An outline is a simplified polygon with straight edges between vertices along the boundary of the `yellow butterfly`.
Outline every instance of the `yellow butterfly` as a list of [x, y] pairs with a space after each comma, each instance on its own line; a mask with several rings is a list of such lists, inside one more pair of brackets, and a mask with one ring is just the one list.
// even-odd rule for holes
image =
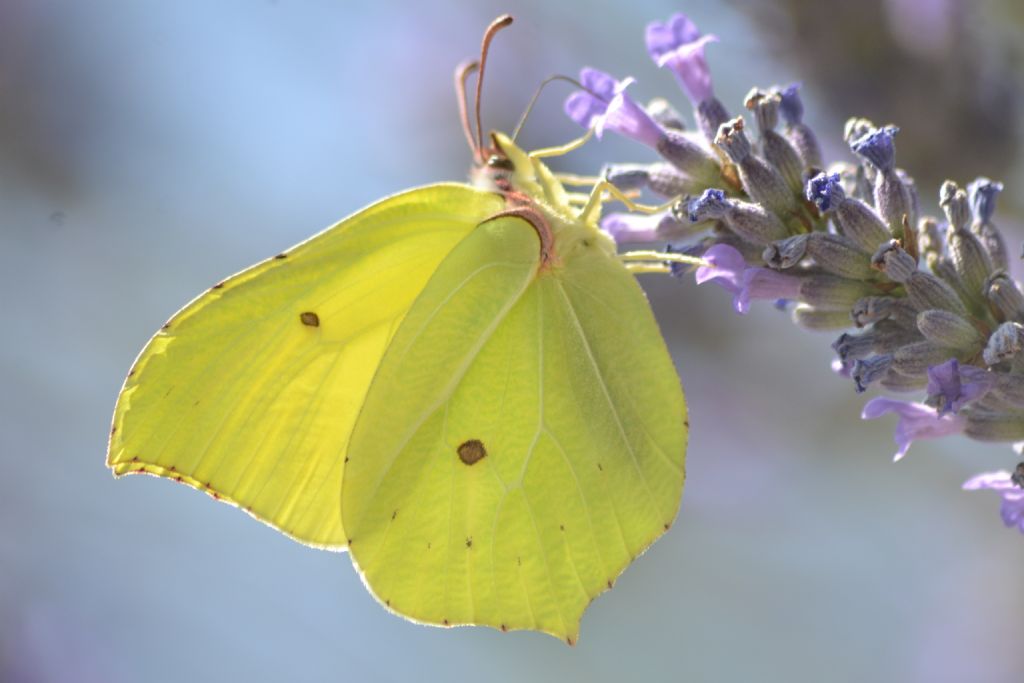
[[474, 153], [473, 185], [445, 183], [414, 189], [381, 200], [287, 251], [218, 283], [183, 308], [149, 341], [129, 373], [115, 407], [107, 463], [116, 476], [142, 472], [180, 481], [237, 507], [304, 544], [348, 551], [372, 593], [391, 610], [416, 621], [438, 625], [481, 624], [503, 629], [535, 629], [575, 643], [582, 613], [628, 564], [671, 525], [680, 502], [688, 426], [682, 389], [648, 303], [632, 271], [665, 271], [665, 261], [687, 257], [646, 252], [617, 255], [615, 242], [596, 225], [602, 202], [620, 193], [600, 182], [588, 197], [570, 194], [540, 158], [572, 150], [586, 140], [528, 154], [499, 132], [484, 146], [478, 103], [489, 42], [511, 20], [507, 16], [494, 21], [485, 36], [478, 68], [475, 140], [467, 113], [465, 85], [477, 62], [456, 74], [463, 125]]

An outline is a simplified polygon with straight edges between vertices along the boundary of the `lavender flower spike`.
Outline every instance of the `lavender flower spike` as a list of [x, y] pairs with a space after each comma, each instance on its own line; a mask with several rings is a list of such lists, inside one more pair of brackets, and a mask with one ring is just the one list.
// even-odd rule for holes
[[747, 314], [751, 300], [795, 299], [799, 297], [801, 280], [796, 277], [779, 273], [764, 267], [749, 267], [737, 249], [725, 244], [716, 244], [707, 250], [702, 257], [711, 265], [698, 267], [695, 275], [697, 284], [708, 282], [714, 282], [734, 295], [733, 304], [735, 310], [741, 314]]
[[1002, 500], [1000, 512], [1004, 525], [1009, 528], [1015, 528], [1024, 534], [1024, 491], [1020, 484], [1023, 467], [1019, 464], [1015, 472], [999, 471], [979, 474], [965, 482], [961, 487], [965, 490], [992, 490], [1001, 494]]
[[996, 376], [976, 366], [961, 364], [954, 358], [940, 365], [930, 367], [927, 372], [928, 378], [927, 392], [929, 404], [936, 405], [939, 417], [948, 413], [956, 413], [967, 404], [984, 396], [995, 384]]
[[676, 13], [666, 23], [652, 22], [647, 26], [645, 36], [648, 53], [659, 67], [668, 67], [675, 75], [695, 107], [713, 95], [710, 73], [704, 53], [707, 44], [719, 40], [713, 35], [701, 35], [697, 27], [688, 17], [681, 13]]
[[913, 441], [917, 439], [940, 437], [963, 432], [966, 420], [960, 415], [948, 414], [940, 415], [937, 410], [924, 404], [897, 400], [884, 397], [876, 397], [866, 403], [862, 412], [862, 419], [874, 419], [889, 413], [896, 413], [899, 417], [894, 436], [898, 449], [894, 456], [894, 461], [899, 461], [906, 453]]
[[593, 68], [583, 68], [580, 75], [580, 81], [590, 92], [578, 91], [567, 97], [564, 108], [567, 115], [578, 124], [586, 128], [592, 128], [599, 139], [606, 130], [610, 130], [655, 149], [665, 132], [642, 107], [626, 94], [625, 89], [635, 81], [631, 78], [619, 81], [608, 74]]

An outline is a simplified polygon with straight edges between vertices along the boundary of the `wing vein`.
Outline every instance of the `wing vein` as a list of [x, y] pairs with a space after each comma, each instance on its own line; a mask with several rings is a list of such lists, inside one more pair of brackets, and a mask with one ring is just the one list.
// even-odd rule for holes
[[561, 283], [556, 281], [559, 290], [570, 314], [573, 325], [581, 341], [594, 376], [597, 380], [604, 398], [609, 408], [622, 441], [629, 453], [634, 466], [646, 491], [652, 507], [656, 507], [655, 498], [641, 466], [634, 448], [627, 436], [617, 408], [611, 398], [609, 391], [596, 361], [577, 314]]

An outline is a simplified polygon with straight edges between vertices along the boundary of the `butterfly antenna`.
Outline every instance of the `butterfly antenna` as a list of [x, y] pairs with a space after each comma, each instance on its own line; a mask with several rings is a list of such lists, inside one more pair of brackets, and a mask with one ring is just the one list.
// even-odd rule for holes
[[455, 72], [455, 87], [457, 95], [461, 125], [471, 151], [476, 157], [479, 153], [469, 118], [466, 82], [469, 76], [479, 68], [479, 62], [472, 60], [466, 60], [458, 65]]
[[544, 79], [539, 85], [535, 91], [513, 132], [511, 139], [514, 143], [544, 88], [553, 81], [559, 80], [567, 82], [586, 92], [591, 92], [578, 81], [573, 78], [559, 74], [555, 74]]
[[476, 85], [475, 102], [475, 112], [477, 135], [477, 151], [484, 149], [480, 105], [485, 66], [489, 50], [490, 44], [497, 32], [511, 24], [514, 18], [510, 15], [506, 14], [495, 19], [488, 27], [484, 35], [481, 48], [481, 56], [479, 62], [479, 72]]

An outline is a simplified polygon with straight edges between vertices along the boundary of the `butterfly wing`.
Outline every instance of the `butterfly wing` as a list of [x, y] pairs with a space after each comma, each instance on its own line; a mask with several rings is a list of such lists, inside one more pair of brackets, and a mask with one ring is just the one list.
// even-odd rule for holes
[[539, 240], [531, 225], [520, 218], [504, 217], [486, 222], [462, 241], [440, 265], [403, 322], [386, 353], [354, 429], [342, 492], [342, 506], [352, 557], [372, 592], [393, 611], [418, 621], [441, 625], [482, 624], [503, 629], [535, 629], [575, 642], [582, 612], [673, 520], [680, 500], [687, 429], [685, 404], [678, 379], [643, 292], [621, 263], [595, 250], [554, 269], [539, 268]]
[[179, 311], [147, 345], [132, 368], [116, 404], [107, 462], [115, 474], [146, 473], [177, 479], [242, 508], [297, 540], [320, 547], [344, 547], [345, 537], [339, 516], [338, 495], [349, 436], [367, 389], [387, 345], [417, 295], [448, 252], [482, 220], [503, 208], [502, 197], [463, 185], [442, 184], [409, 191], [378, 202], [273, 259], [260, 263], [220, 283]]

